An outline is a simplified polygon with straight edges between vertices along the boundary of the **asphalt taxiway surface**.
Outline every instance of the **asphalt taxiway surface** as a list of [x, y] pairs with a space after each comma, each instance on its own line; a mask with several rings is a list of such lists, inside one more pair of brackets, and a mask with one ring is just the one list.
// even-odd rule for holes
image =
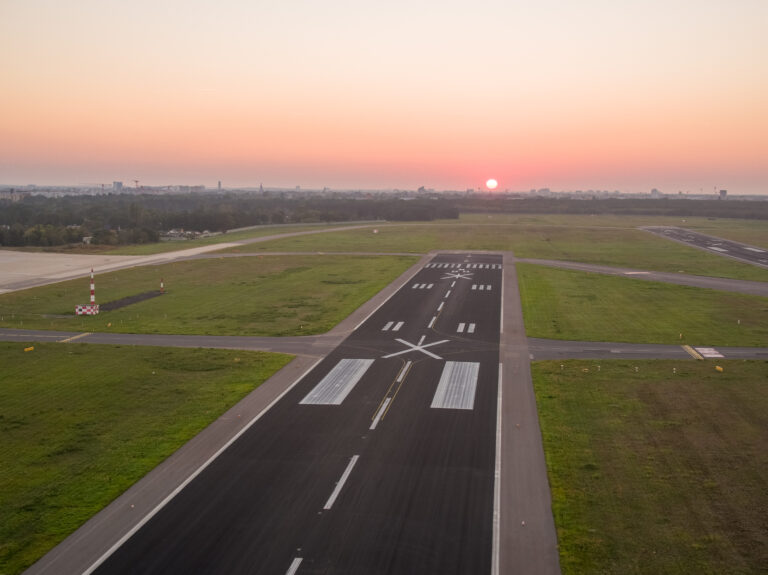
[[667, 226], [649, 226], [640, 228], [662, 237], [704, 250], [714, 254], [732, 258], [747, 263], [768, 269], [768, 249], [761, 248], [696, 232], [683, 228]]

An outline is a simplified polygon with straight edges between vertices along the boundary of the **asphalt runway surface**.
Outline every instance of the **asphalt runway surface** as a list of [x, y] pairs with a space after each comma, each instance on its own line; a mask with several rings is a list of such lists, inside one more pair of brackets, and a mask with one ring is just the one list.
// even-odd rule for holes
[[761, 248], [692, 231], [684, 228], [661, 226], [649, 226], [640, 228], [657, 235], [719, 255], [736, 259], [740, 261], [768, 269], [768, 249]]
[[490, 573], [492, 561], [495, 461], [501, 294], [501, 256], [438, 256], [370, 317], [213, 462], [95, 570], [99, 573]]

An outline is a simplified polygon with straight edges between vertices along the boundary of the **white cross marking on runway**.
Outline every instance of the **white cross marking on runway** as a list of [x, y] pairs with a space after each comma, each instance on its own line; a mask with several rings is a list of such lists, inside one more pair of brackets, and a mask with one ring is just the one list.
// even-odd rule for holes
[[470, 279], [473, 274], [472, 272], [448, 272], [445, 276], [440, 279]]
[[409, 347], [407, 349], [383, 356], [383, 358], [390, 358], [413, 351], [419, 351], [435, 359], [442, 359], [441, 357], [424, 349], [427, 348], [450, 341], [448, 340], [442, 340], [426, 344], [422, 344], [424, 338], [423, 337], [419, 344], [413, 344], [402, 339], [398, 338], [395, 340]]

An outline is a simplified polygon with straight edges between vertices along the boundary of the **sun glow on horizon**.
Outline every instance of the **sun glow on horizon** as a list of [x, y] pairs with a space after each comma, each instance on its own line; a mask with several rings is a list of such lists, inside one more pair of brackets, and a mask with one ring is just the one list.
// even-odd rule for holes
[[490, 190], [494, 190], [498, 187], [498, 183], [496, 179], [491, 178], [486, 181], [486, 187]]

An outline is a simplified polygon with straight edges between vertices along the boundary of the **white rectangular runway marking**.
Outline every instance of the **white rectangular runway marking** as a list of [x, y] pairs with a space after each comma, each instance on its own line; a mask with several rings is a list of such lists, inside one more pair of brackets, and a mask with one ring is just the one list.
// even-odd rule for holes
[[428, 328], [432, 328], [433, 327], [435, 322], [436, 322], [437, 317], [435, 316], [434, 315], [430, 322], [428, 326]]
[[712, 246], [710, 246], [710, 249], [721, 252], [727, 252], [728, 250], [723, 248]]
[[708, 347], [695, 347], [694, 349], [701, 355], [706, 358], [724, 358], [724, 356], [714, 348]]
[[388, 331], [394, 323], [395, 322], [390, 321], [385, 324], [385, 325], [382, 329], [382, 331]]
[[368, 430], [375, 430], [382, 416], [391, 400], [391, 398], [387, 397], [382, 404], [377, 412], [373, 421]]
[[354, 455], [351, 459], [347, 467], [341, 477], [334, 490], [322, 509], [328, 510], [331, 508], [352, 471], [360, 455]]
[[431, 283], [427, 285], [426, 289], [431, 289], [434, 285], [435, 284]]
[[462, 334], [465, 328], [465, 323], [459, 323], [458, 325], [457, 332]]
[[419, 285], [420, 284], [417, 283], [413, 284], [412, 289], [417, 289]]
[[445, 365], [430, 408], [473, 410], [479, 367], [479, 362], [457, 362], [447, 361]]
[[473, 284], [471, 288], [473, 290], [477, 290], [477, 286], [478, 288], [477, 284]]
[[438, 307], [438, 311], [441, 311], [443, 309], [444, 303], [445, 302], [441, 302], [439, 306]]
[[455, 286], [456, 282], [455, 279], [451, 284], [451, 288], [453, 288]]
[[746, 247], [745, 249], [753, 252], [760, 253], [765, 253], [765, 250], [760, 249], [751, 247]]
[[373, 363], [374, 359], [343, 359], [298, 403], [308, 405], [340, 405]]
[[404, 322], [403, 321], [399, 321], [392, 329], [393, 332], [396, 332], [400, 330], [400, 329], [404, 324]]
[[448, 298], [451, 292], [451, 290], [448, 290], [445, 295], [444, 298]]
[[470, 323], [467, 330], [468, 333], [474, 333], [475, 331], [476, 324], [474, 323]]
[[298, 557], [294, 559], [289, 567], [288, 572], [287, 570], [286, 575], [295, 575], [303, 559]]

